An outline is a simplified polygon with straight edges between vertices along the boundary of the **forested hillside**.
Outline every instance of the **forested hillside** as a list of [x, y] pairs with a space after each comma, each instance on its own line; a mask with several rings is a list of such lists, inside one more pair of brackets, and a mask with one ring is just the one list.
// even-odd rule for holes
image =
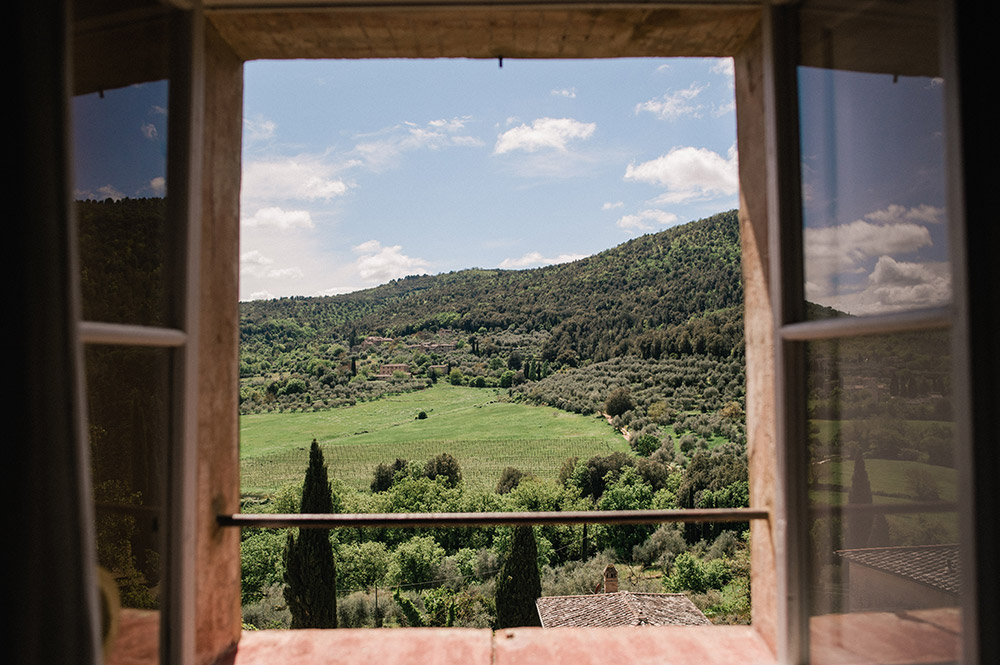
[[[647, 235], [579, 261], [531, 270], [467, 270], [432, 276], [411, 276], [365, 291], [324, 298], [289, 298], [241, 303], [241, 371], [244, 413], [266, 405], [308, 407], [320, 399], [323, 407], [387, 391], [409, 390], [414, 377], [429, 378], [428, 367], [458, 368], [467, 382], [481, 376], [485, 386], [539, 379], [557, 370], [630, 355], [651, 359], [704, 355], [740, 361], [743, 355], [741, 274], [737, 213], [732, 211], [658, 233]], [[392, 384], [351, 385], [352, 378], [372, 379], [384, 365], [406, 365]]]

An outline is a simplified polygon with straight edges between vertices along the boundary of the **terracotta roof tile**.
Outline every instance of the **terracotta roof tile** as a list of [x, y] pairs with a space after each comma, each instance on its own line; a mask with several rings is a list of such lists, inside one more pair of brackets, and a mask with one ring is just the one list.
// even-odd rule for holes
[[543, 627], [602, 627], [640, 625], [709, 625], [712, 624], [699, 609], [682, 593], [638, 593], [622, 591], [621, 592], [571, 596], [554, 596], [537, 598], [536, 603]]
[[838, 550], [837, 554], [848, 561], [900, 576], [949, 593], [958, 594], [960, 590], [960, 565], [958, 544], [942, 545], [907, 546]]

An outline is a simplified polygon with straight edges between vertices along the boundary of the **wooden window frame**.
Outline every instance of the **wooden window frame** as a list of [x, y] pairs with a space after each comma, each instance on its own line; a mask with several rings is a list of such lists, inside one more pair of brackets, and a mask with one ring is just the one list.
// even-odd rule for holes
[[[237, 530], [220, 526], [218, 516], [236, 514], [239, 497], [237, 396], [239, 180], [243, 62], [256, 56], [235, 49], [210, 18], [243, 10], [280, 24], [289, 2], [263, 0], [240, 3], [221, 0], [181, 5], [174, 31], [179, 40], [171, 81], [171, 195], [177, 194], [178, 241], [183, 245], [183, 291], [175, 329], [155, 330], [81, 322], [78, 330], [83, 343], [152, 344], [176, 349], [174, 464], [170, 471], [169, 575], [174, 580], [163, 621], [163, 663], [204, 662], [210, 654], [221, 654], [239, 641], [239, 542]], [[971, 441], [974, 404], [983, 404], [983, 378], [978, 393], [971, 389], [970, 294], [978, 289], [963, 280], [967, 242], [964, 174], [956, 158], [950, 164], [952, 247], [956, 307], [904, 315], [877, 317], [862, 322], [863, 330], [848, 331], [851, 324], [803, 322], [796, 116], [794, 105], [794, 6], [770, 1], [707, 2], [599, 3], [602, 8], [705, 9], [760, 13], [758, 40], [736, 55], [738, 139], [741, 155], [754, 157], [754, 168], [741, 163], [741, 230], [748, 315], [748, 436], [751, 446], [751, 507], [771, 515], [764, 528], [754, 531], [754, 623], [781, 663], [808, 663], [808, 619], [803, 603], [804, 576], [803, 461], [794, 442], [804, 434], [804, 368], [800, 341], [833, 336], [950, 326], [954, 334], [959, 398], [959, 441]], [[373, 15], [431, 7], [454, 12], [495, 7], [536, 11], [586, 12], [593, 3], [575, 2], [410, 2], [347, 3], [334, 1], [296, 3], [302, 12], [363, 10]], [[966, 659], [975, 663], [981, 650], [981, 594], [966, 594], [963, 610], [970, 613], [964, 638]], [[962, 148], [957, 112], [963, 108], [955, 85], [947, 97], [949, 146]], [[961, 478], [973, 479], [970, 445], [959, 445]], [[975, 506], [976, 482], [963, 482], [962, 507]], [[962, 509], [962, 542], [972, 542], [973, 516]], [[976, 581], [976, 557], [983, 549], [975, 547], [965, 568], [967, 583]], [[957, 51], [951, 25], [944, 30], [946, 55]], [[946, 75], [957, 81], [958, 62], [946, 58]]]

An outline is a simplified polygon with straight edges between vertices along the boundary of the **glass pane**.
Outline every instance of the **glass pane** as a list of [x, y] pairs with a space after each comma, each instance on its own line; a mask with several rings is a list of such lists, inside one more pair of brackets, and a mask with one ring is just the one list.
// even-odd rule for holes
[[856, 11], [857, 3], [810, 2], [802, 13], [803, 52], [798, 72], [800, 124], [805, 296], [810, 304], [808, 318], [888, 313], [945, 305], [952, 297], [947, 237], [944, 159], [943, 86], [937, 63], [937, 24], [932, 3], [895, 1], [866, 3], [864, 11]]
[[157, 610], [161, 607], [162, 564], [164, 560], [163, 526], [164, 522], [170, 429], [169, 407], [171, 351], [164, 349], [111, 347], [88, 347], [85, 357], [89, 416], [91, 469], [95, 504], [98, 560], [104, 575], [115, 582], [121, 608], [120, 625], [133, 627], [131, 643], [119, 645], [135, 655], [139, 632], [149, 637], [145, 641], [152, 654], [156, 653]]
[[84, 320], [152, 325], [168, 325], [169, 266], [166, 221], [166, 189], [167, 81], [158, 81], [76, 96], [72, 104], [75, 151], [75, 195], [79, 222], [81, 280]]
[[851, 659], [835, 660], [872, 640], [878, 640], [900, 662], [910, 662], [907, 655], [937, 649], [935, 662], [947, 662], [957, 654], [960, 627], [959, 548], [955, 446], [951, 407], [949, 339], [946, 332], [917, 332], [810, 343], [807, 349], [809, 397], [808, 437], [810, 530], [809, 541], [811, 634], [814, 662], [858, 662]]
[[[170, 32], [166, 9], [156, 3], [123, 4], [74, 2], [72, 129], [74, 191], [83, 318], [90, 321], [143, 325], [170, 325], [171, 235], [167, 226], [167, 146]], [[171, 432], [170, 401], [172, 353], [164, 349], [95, 346], [85, 348], [86, 391], [97, 548], [106, 623], [104, 627], [105, 661], [158, 663], [160, 651], [160, 618], [167, 592], [164, 528], [169, 515], [167, 495]]]

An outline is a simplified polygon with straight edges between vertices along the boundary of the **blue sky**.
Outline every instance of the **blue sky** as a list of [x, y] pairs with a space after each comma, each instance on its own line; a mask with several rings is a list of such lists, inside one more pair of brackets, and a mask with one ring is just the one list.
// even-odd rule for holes
[[732, 64], [729, 59], [557, 61], [483, 60], [256, 61], [245, 65], [243, 172], [241, 207], [241, 299], [333, 294], [369, 287], [407, 274], [438, 273], [472, 267], [533, 268], [593, 254], [632, 238], [738, 206]]
[[[581, 61], [478, 60], [263, 61], [246, 63], [241, 211], [241, 299], [344, 293], [412, 274], [437, 273], [473, 267], [531, 268], [590, 255], [638, 236], [738, 206], [732, 62], [728, 59], [699, 59]], [[845, 72], [802, 67], [799, 71], [806, 298], [856, 315], [947, 304], [951, 296], [943, 138], [943, 80]], [[161, 81], [77, 97], [73, 103], [76, 197], [95, 199], [164, 196], [168, 85]]]
[[799, 72], [805, 260], [805, 291], [807, 300], [855, 314], [883, 313], [944, 305], [951, 299], [951, 288], [945, 178], [943, 81], [938, 79], [803, 68]]
[[74, 97], [72, 104], [75, 198], [99, 200], [108, 199], [162, 197], [166, 193], [167, 125], [168, 86], [165, 80]]

